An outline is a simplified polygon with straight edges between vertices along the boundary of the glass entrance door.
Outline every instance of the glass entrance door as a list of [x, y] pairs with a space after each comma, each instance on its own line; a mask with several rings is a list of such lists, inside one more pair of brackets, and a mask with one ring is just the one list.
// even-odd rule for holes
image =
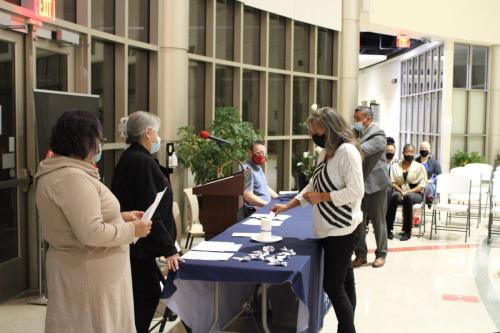
[[18, 33], [0, 30], [0, 302], [15, 295], [28, 288], [28, 261], [27, 240], [26, 193], [29, 182], [26, 172], [26, 153], [24, 113], [24, 53], [23, 36]]

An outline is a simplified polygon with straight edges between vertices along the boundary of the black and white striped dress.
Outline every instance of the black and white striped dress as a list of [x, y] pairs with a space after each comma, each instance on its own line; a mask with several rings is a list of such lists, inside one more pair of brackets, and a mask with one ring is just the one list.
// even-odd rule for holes
[[[341, 206], [337, 206], [331, 201], [324, 201], [317, 204], [319, 212], [324, 220], [335, 227], [340, 228], [350, 227], [352, 223], [352, 211], [351, 207], [347, 205]], [[315, 167], [313, 174], [313, 184], [315, 192], [328, 192], [337, 191], [337, 189], [330, 178], [327, 171], [328, 160], [324, 160]]]

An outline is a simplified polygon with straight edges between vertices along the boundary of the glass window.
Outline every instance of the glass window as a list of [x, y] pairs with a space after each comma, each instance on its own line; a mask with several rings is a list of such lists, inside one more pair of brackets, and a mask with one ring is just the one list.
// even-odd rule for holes
[[485, 137], [483, 136], [469, 136], [467, 139], [467, 151], [470, 152], [477, 152], [481, 155], [484, 155], [484, 145]]
[[487, 62], [488, 48], [486, 47], [472, 46], [472, 57], [471, 80], [471, 89], [486, 89], [487, 67]]
[[115, 164], [118, 161], [119, 157], [117, 157], [117, 150], [104, 150], [102, 156], [100, 160], [97, 164], [97, 168], [99, 169], [99, 173], [101, 177], [101, 181], [109, 188], [111, 188], [112, 179], [114, 174]]
[[59, 0], [55, 2], [55, 14], [57, 18], [75, 23], [76, 23], [76, 0]]
[[114, 101], [115, 95], [115, 84], [115, 64], [114, 53], [115, 51], [114, 44], [94, 40], [92, 41], [91, 58], [91, 93], [100, 96], [100, 108], [99, 112], [103, 126], [104, 136], [110, 142], [115, 142], [115, 130], [116, 126], [115, 121], [115, 105]]
[[333, 50], [334, 39], [334, 35], [333, 31], [326, 29], [322, 28], [318, 28], [318, 39], [317, 62], [317, 68], [318, 74], [333, 76], [333, 59], [334, 55]]
[[67, 55], [65, 55], [38, 48], [36, 51], [36, 87], [39, 89], [62, 91], [68, 91]]
[[477, 91], [471, 90], [469, 93], [468, 103], [469, 101], [468, 109], [469, 113], [468, 120], [468, 134], [484, 134], [485, 132], [486, 101], [486, 93], [482, 91]]
[[467, 71], [469, 52], [469, 45], [455, 44], [454, 47], [454, 58], [453, 81], [453, 87], [458, 88], [467, 88]]
[[233, 60], [234, 54], [234, 0], [216, 0], [216, 57], [222, 59]]
[[285, 76], [278, 74], [269, 74], [269, 79], [268, 110], [268, 135], [284, 135], [285, 121]]
[[430, 133], [431, 131], [431, 112], [432, 114], [431, 105], [431, 99], [430, 94], [425, 94], [425, 119], [424, 132], [426, 133]]
[[406, 98], [402, 98], [400, 103], [401, 103], [400, 122], [400, 129], [401, 131], [405, 131], [406, 129]]
[[423, 92], [424, 91], [425, 79], [425, 57], [424, 55], [420, 55], [419, 58], [419, 64], [420, 62], [419, 69], [420, 73], [419, 78], [419, 92]]
[[453, 90], [452, 105], [452, 133], [457, 134], [466, 134], [467, 107], [467, 92], [460, 90]]
[[233, 98], [233, 79], [234, 81], [233, 72], [233, 68], [225, 66], [217, 66], [215, 76], [215, 107], [230, 107], [234, 105]]
[[271, 188], [277, 192], [283, 188], [284, 182], [284, 142], [282, 141], [268, 141], [267, 146], [267, 154], [265, 171], [268, 184]]
[[[14, 61], [15, 57], [14, 48], [14, 44], [0, 40], [0, 73], [0, 150], [2, 157], [0, 161], [0, 181], [16, 178], [16, 152], [11, 150], [10, 143], [11, 138], [16, 138], [16, 121], [15, 98], [15, 74]], [[11, 200], [3, 201], [6, 205]], [[2, 200], [6, 197], [2, 196]]]
[[452, 135], [451, 139], [450, 156], [452, 156], [458, 151], [465, 151], [465, 137], [461, 136], [454, 136]]
[[407, 94], [407, 88], [406, 90], [407, 80], [407, 69], [406, 62], [402, 62], [401, 77], [401, 95], [404, 96]]
[[92, 0], [91, 7], [91, 20], [92, 28], [98, 30], [110, 33], [115, 33], [115, 0]]
[[426, 68], [425, 81], [425, 91], [429, 91], [431, 89], [432, 73], [432, 51], [428, 51], [430, 52], [426, 52], [425, 57], [426, 58], [425, 63]]
[[297, 165], [298, 162], [301, 161], [305, 152], [311, 152], [310, 143], [311, 140], [306, 140], [300, 139], [302, 140], [293, 140], [292, 143], [292, 169], [291, 167], [292, 173], [290, 179], [293, 179], [292, 186], [293, 189], [297, 189], [297, 183], [295, 175], [299, 172], [302, 171]]
[[260, 72], [248, 70], [243, 70], [243, 95], [242, 116], [242, 120], [252, 123], [255, 129], [259, 130], [259, 120], [260, 92]]
[[317, 82], [317, 97], [316, 102], [320, 107], [327, 106], [332, 106], [332, 96], [333, 82], [329, 80], [322, 80], [318, 79]]
[[2, 217], [0, 220], [0, 263], [19, 257], [18, 248], [19, 248], [18, 244], [19, 234], [17, 218], [17, 189], [15, 186], [14, 188], [0, 189], [0, 213]]
[[205, 40], [206, 42], [206, 0], [190, 0], [189, 9], [189, 48], [188, 52], [196, 54], [205, 55], [206, 51]]
[[269, 66], [271, 67], [283, 69], [285, 68], [286, 60], [285, 52], [286, 44], [286, 18], [276, 15], [270, 13], [269, 42]]
[[299, 71], [305, 72], [309, 72], [309, 61], [310, 49], [309, 45], [310, 37], [310, 25], [305, 23], [295, 22], [294, 25], [294, 70]]
[[293, 82], [293, 134], [307, 134], [307, 127], [306, 123], [309, 112], [309, 108], [312, 103], [309, 102], [309, 79], [300, 77], [294, 77]]
[[205, 128], [205, 63], [201, 62], [191, 61], [189, 63], [189, 81], [188, 122], [189, 126], [193, 126], [196, 132], [197, 132]]
[[442, 89], [443, 87], [443, 80], [444, 62], [444, 50], [443, 46], [440, 46], [439, 49], [439, 75], [438, 79], [439, 83], [439, 89]]
[[145, 51], [133, 48], [129, 48], [128, 55], [128, 114], [140, 110], [148, 110], [149, 84], [149, 55], [147, 51]]
[[255, 65], [260, 65], [260, 27], [261, 27], [260, 23], [261, 15], [259, 10], [249, 7], [245, 7], [244, 14], [244, 24], [243, 47], [243, 62]]
[[150, 0], [128, 0], [129, 6], [128, 38], [144, 42], [149, 42], [149, 4]]

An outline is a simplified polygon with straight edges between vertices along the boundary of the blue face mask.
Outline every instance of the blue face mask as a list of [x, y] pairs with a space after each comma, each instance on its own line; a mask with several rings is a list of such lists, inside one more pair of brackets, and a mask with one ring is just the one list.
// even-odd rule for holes
[[161, 139], [158, 135], [157, 137], [157, 139], [156, 143], [153, 143], [151, 149], [151, 154], [155, 154], [156, 153], [160, 150], [161, 143]]
[[353, 129], [358, 132], [360, 133], [365, 129], [362, 123], [360, 122], [355, 122], [353, 125]]
[[95, 155], [94, 155], [93, 159], [93, 163], [96, 164], [101, 160], [102, 156], [102, 144], [99, 144], [99, 150], [97, 154]]

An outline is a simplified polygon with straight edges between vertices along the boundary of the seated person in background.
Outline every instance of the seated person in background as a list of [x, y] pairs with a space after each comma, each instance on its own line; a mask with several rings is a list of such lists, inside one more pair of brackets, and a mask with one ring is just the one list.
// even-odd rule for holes
[[399, 162], [398, 160], [394, 158], [396, 150], [395, 143], [394, 139], [391, 137], [387, 137], [387, 140], [385, 152], [386, 160], [390, 172], [390, 169], [391, 165]]
[[436, 177], [442, 173], [441, 164], [436, 160], [431, 158], [431, 151], [430, 144], [424, 141], [420, 145], [419, 152], [420, 156], [415, 159], [425, 167], [427, 174], [428, 182], [425, 193], [426, 193], [426, 203], [431, 204], [434, 198], [436, 189], [435, 182], [436, 184]]
[[262, 168], [262, 166], [265, 162], [266, 158], [266, 148], [263, 142], [257, 141], [251, 145], [249, 152], [249, 158], [243, 165], [244, 168], [249, 168], [251, 171], [251, 177], [244, 191], [244, 199], [246, 204], [251, 210], [255, 211], [255, 209], [263, 206], [270, 202], [272, 198], [278, 197], [278, 194], [272, 189], [268, 185], [266, 177]]
[[388, 238], [392, 239], [394, 236], [392, 231], [398, 205], [403, 203], [403, 234], [400, 240], [405, 241], [411, 238], [413, 210], [413, 205], [423, 201], [423, 194], [427, 181], [427, 174], [423, 165], [414, 160], [414, 147], [410, 144], [406, 144], [403, 149], [403, 159], [400, 163], [392, 165], [390, 173], [393, 190], [391, 197], [388, 203], [386, 219], [388, 231]]

